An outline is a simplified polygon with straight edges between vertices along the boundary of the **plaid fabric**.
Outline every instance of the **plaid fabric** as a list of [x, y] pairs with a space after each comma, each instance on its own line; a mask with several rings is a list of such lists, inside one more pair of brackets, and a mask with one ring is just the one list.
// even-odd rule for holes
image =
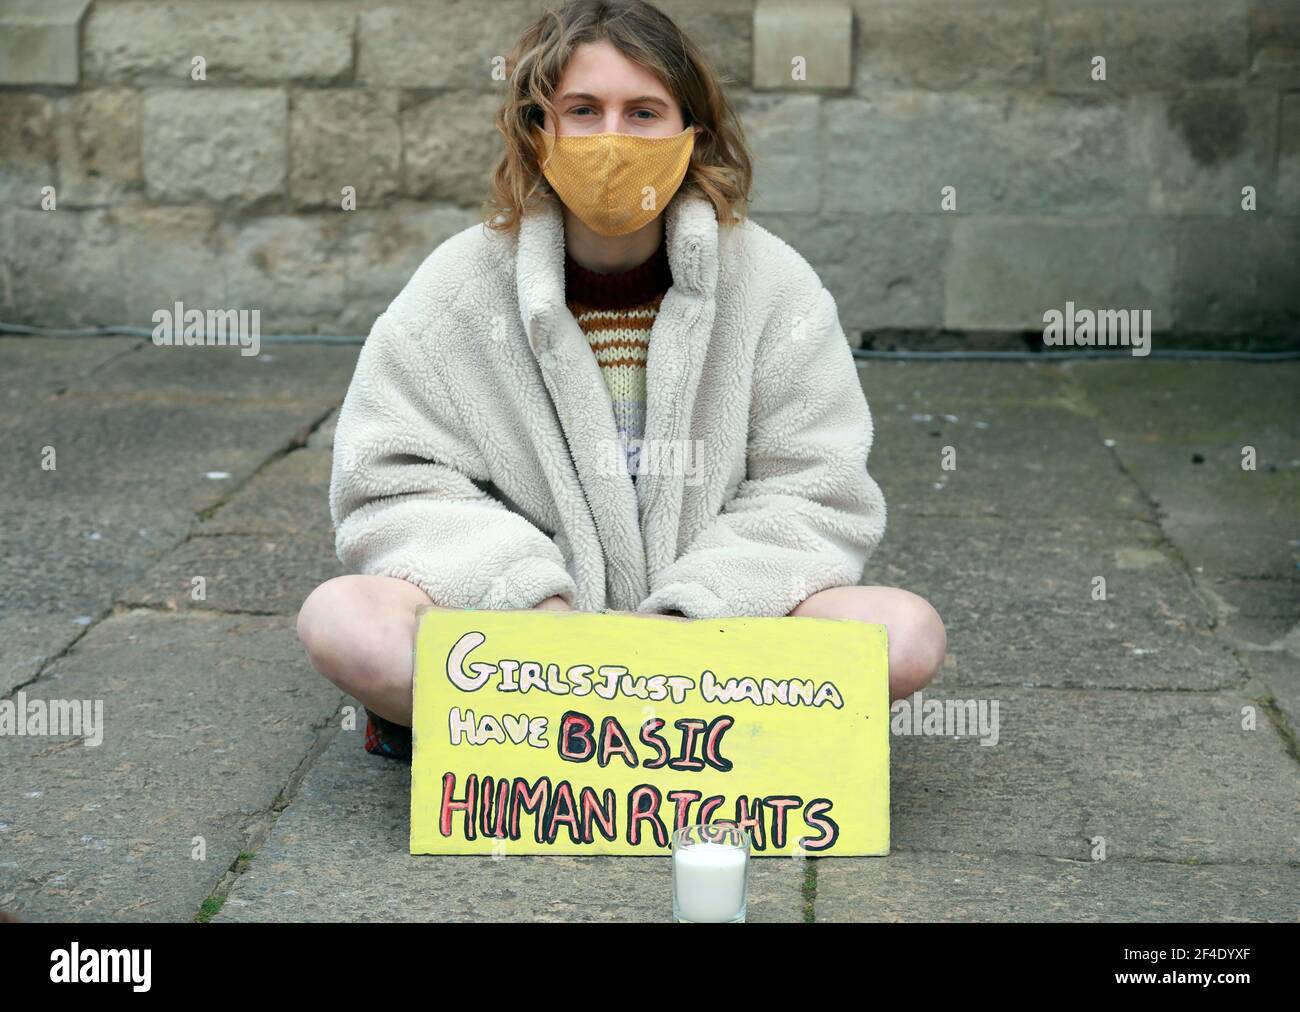
[[367, 722], [364, 745], [366, 752], [387, 758], [410, 761], [412, 757], [412, 745], [411, 728], [393, 723], [367, 710]]

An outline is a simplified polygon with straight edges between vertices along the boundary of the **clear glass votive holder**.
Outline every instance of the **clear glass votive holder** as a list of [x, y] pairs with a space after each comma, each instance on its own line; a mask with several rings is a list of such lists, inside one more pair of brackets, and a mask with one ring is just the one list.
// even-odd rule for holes
[[675, 831], [672, 838], [672, 858], [673, 918], [675, 923], [745, 923], [747, 910], [747, 885], [750, 848], [749, 831], [732, 826], [711, 824], [687, 826]]

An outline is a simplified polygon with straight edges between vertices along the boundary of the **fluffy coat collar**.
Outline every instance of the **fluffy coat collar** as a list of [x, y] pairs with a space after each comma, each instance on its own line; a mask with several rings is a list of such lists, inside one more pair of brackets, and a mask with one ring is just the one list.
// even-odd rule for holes
[[[645, 544], [654, 535], [647, 523], [663, 501], [676, 504], [673, 517], [679, 513], [684, 483], [683, 474], [645, 473], [634, 484], [625, 470], [615, 421], [598, 365], [590, 353], [588, 342], [566, 305], [564, 286], [565, 231], [560, 203], [550, 201], [521, 219], [516, 256], [516, 286], [522, 324], [553, 401], [598, 531], [605, 546], [612, 592], [640, 602], [649, 593]], [[673, 283], [662, 302], [652, 332], [647, 364], [648, 401], [644, 444], [669, 446], [680, 437], [692, 412], [712, 328], [719, 268], [719, 228], [712, 202], [687, 192], [679, 192], [665, 210], [665, 237]]]

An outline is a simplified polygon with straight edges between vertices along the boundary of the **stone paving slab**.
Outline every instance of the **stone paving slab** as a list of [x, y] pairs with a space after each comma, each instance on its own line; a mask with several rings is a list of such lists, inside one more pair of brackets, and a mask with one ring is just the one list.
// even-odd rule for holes
[[[0, 419], [0, 472], [7, 477], [5, 496], [13, 502], [123, 504], [134, 506], [145, 517], [158, 512], [193, 514], [217, 505], [273, 455], [301, 442], [330, 409], [329, 400], [273, 402], [190, 397], [101, 397], [82, 395], [43, 403], [15, 419]], [[42, 448], [48, 445], [56, 449], [56, 469], [42, 470]]]
[[[329, 401], [260, 401], [128, 396], [67, 395], [39, 397], [23, 411], [0, 416], [0, 472], [6, 479], [0, 493], [0, 665], [0, 693], [9, 691], [35, 676], [46, 659], [55, 656], [112, 606], [114, 595], [185, 538], [200, 511], [218, 505], [272, 456], [299, 442], [329, 409]], [[72, 375], [71, 344], [51, 356]], [[41, 468], [46, 445], [55, 448], [55, 470]], [[41, 344], [48, 349], [65, 347], [50, 339]], [[332, 544], [323, 559], [332, 565]], [[20, 350], [38, 363], [42, 356]]]
[[1256, 578], [1300, 580], [1300, 467], [1276, 471], [1243, 472], [1238, 465], [1239, 455], [1237, 448], [1203, 450], [1208, 466], [1191, 463], [1191, 452], [1173, 456], [1149, 446], [1118, 449], [1128, 467], [1160, 503], [1161, 525], [1190, 563], [1221, 578]]
[[[1044, 522], [994, 518], [903, 517], [891, 519], [884, 540], [867, 566], [863, 583], [905, 587], [932, 602], [944, 621], [949, 643], [944, 684], [1209, 689], [1240, 684], [1245, 676], [1229, 645], [1212, 632], [1213, 615], [1153, 525], [1117, 520]], [[1107, 601], [1092, 600], [1093, 579], [1105, 577]]]
[[29, 613], [57, 615], [71, 621], [112, 604], [109, 588], [126, 575], [141, 572], [148, 563], [184, 540], [192, 520], [174, 511], [153, 511], [91, 501], [79, 504], [37, 502], [0, 504], [0, 580], [3, 584], [6, 610], [16, 608]]
[[[1200, 579], [1197, 586], [1215, 605], [1219, 613], [1217, 631], [1236, 645], [1248, 649], [1261, 649], [1271, 647], [1300, 625], [1300, 582], [1285, 580], [1216, 580]], [[1300, 650], [1300, 642], [1293, 649]]]
[[1109, 859], [1210, 863], [1279, 864], [1300, 860], [1300, 779], [1284, 741], [1262, 713], [1255, 731], [1242, 730], [1242, 707], [1255, 702], [1242, 694], [1219, 693], [1082, 691], [1037, 689], [965, 693], [949, 688], [925, 691], [922, 699], [996, 699], [999, 704], [999, 740], [995, 746], [982, 746], [977, 739], [891, 735], [892, 844], [904, 851], [947, 851], [988, 855], [1011, 854], [1089, 861], [1093, 837], [1105, 837]]
[[53, 501], [0, 502], [0, 656], [0, 695], [35, 677], [47, 659], [57, 656], [111, 607], [114, 587], [142, 571], [154, 560], [185, 539], [191, 518], [165, 509], [149, 512], [88, 498], [76, 503]]
[[105, 365], [141, 346], [144, 339], [124, 337], [68, 338], [0, 337], [0, 400], [6, 416], [11, 416], [34, 401], [77, 383], [94, 374]]
[[93, 375], [94, 392], [132, 395], [142, 393], [184, 395], [265, 400], [340, 400], [353, 373], [360, 345], [261, 343], [259, 355], [245, 355], [239, 346], [160, 347], [147, 340], [135, 353], [117, 358]]
[[[306, 534], [194, 536], [158, 562], [119, 596], [119, 603], [131, 607], [162, 607], [171, 610], [208, 610], [270, 614], [295, 615], [312, 589], [344, 571], [335, 556], [333, 534], [315, 531]], [[204, 598], [194, 600], [195, 577], [203, 577]]]
[[7, 607], [0, 617], [0, 697], [4, 697], [35, 678], [48, 661], [62, 653], [86, 631], [87, 625], [82, 621], [61, 616]]
[[958, 413], [957, 407], [977, 418], [984, 412], [1010, 405], [1063, 405], [1070, 402], [1072, 376], [1064, 363], [1049, 360], [1042, 362], [943, 361], [868, 359], [859, 361], [859, 374], [873, 415], [889, 410], [909, 416], [913, 413]]
[[[135, 612], [115, 616], [100, 624], [27, 690], [28, 698], [103, 700], [103, 744], [90, 748], [73, 738], [0, 737], [0, 907], [32, 920], [190, 920], [259, 825], [341, 701], [341, 695], [309, 669], [286, 619]], [[206, 861], [191, 857], [196, 835], [206, 839]]]
[[[257, 613], [295, 614], [309, 593], [321, 583], [344, 572], [336, 556], [328, 505], [328, 486], [332, 457], [325, 451], [303, 449], [273, 461], [198, 526], [194, 537], [160, 560], [118, 598], [128, 606], [164, 607], [172, 610], [188, 608]], [[204, 577], [204, 599], [194, 599], [195, 577]]]
[[338, 419], [338, 412], [336, 408], [329, 416], [308, 438], [307, 445], [308, 449], [332, 450]]
[[198, 534], [294, 534], [309, 532], [332, 531], [328, 498], [332, 461], [331, 452], [315, 449], [301, 449], [272, 461], [199, 526]]
[[1242, 656], [1249, 670], [1263, 685], [1286, 722], [1285, 726], [1293, 741], [1300, 735], [1300, 637], [1292, 637], [1289, 643], [1291, 650], [1276, 650], [1244, 652]]
[[1295, 392], [1300, 386], [1300, 362], [1271, 362], [1193, 361], [1126, 361], [1070, 363], [1064, 367], [1071, 383], [1081, 388], [1101, 427], [1121, 445], [1143, 442], [1148, 434], [1158, 434], [1163, 442], [1181, 445], [1280, 442], [1300, 442], [1300, 414], [1296, 413]]
[[1219, 612], [1219, 625], [1222, 631], [1265, 645], [1288, 631], [1300, 618], [1300, 585], [1294, 580], [1213, 580], [1197, 579], [1197, 586], [1215, 602]]
[[[958, 412], [899, 412], [890, 408], [875, 413], [876, 436], [869, 460], [870, 471], [883, 488], [890, 516], [903, 514], [979, 516], [992, 515], [1023, 519], [1060, 519], [1089, 517], [1100, 523], [1115, 517], [1153, 517], [1150, 507], [1133, 480], [1123, 473], [1095, 430], [1090, 419], [1064, 407], [1010, 404], [991, 410], [984, 406], [970, 410], [956, 405]], [[956, 466], [947, 471], [940, 465], [946, 454]]]
[[[409, 768], [407, 764], [370, 756], [361, 747], [361, 731], [340, 731], [304, 779], [296, 797], [280, 817], [271, 836], [236, 882], [215, 921], [484, 921], [671, 921], [671, 868], [668, 856], [615, 858], [504, 855], [500, 858], [409, 856]], [[755, 859], [751, 871], [749, 921], [803, 921], [805, 869], [800, 862], [787, 859]]]
[[1299, 886], [1297, 868], [1287, 865], [1201, 866], [1115, 861], [1093, 862], [1013, 856], [901, 852], [884, 859], [826, 859], [817, 862], [815, 920], [842, 922], [973, 921], [1163, 921], [1296, 921]]
[[[1129, 472], [1159, 503], [1162, 526], [1190, 562], [1218, 578], [1300, 579], [1300, 412], [1296, 412], [1296, 390], [1300, 388], [1300, 363], [1201, 363], [1150, 363], [1141, 370], [1118, 364], [1086, 369], [1074, 367], [1072, 375], [1083, 392], [1104, 435], [1115, 440], [1115, 451]], [[1242, 447], [1250, 445], [1257, 451], [1257, 470], [1242, 471]]]

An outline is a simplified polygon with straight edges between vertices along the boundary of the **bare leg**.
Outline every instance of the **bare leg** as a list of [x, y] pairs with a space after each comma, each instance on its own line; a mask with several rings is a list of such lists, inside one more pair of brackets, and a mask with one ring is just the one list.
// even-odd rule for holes
[[[829, 589], [812, 595], [790, 612], [792, 617], [809, 617], [860, 621], [885, 625], [888, 631], [888, 652], [890, 700], [906, 697], [928, 684], [940, 668], [946, 655], [946, 632], [939, 614], [926, 600], [911, 592], [897, 588], [881, 586], [850, 586]], [[683, 620], [680, 615], [645, 615], [650, 618]]]
[[946, 654], [946, 632], [940, 616], [926, 600], [915, 594], [898, 588], [879, 586], [855, 586], [832, 588], [812, 595], [792, 611], [792, 617], [811, 617], [861, 621], [886, 625], [888, 632], [889, 682], [891, 700], [906, 697], [928, 684], [940, 667]]
[[[328, 580], [310, 594], [298, 615], [297, 632], [316, 670], [373, 712], [395, 723], [408, 726], [412, 723], [413, 652], [419, 608], [438, 606], [420, 589], [407, 581], [383, 576], [351, 575]], [[550, 599], [538, 607], [545, 610], [569, 610], [561, 599]]]
[[[418, 609], [436, 606], [422, 590], [407, 581], [387, 577], [354, 575], [335, 578], [318, 587], [308, 598], [298, 616], [298, 633], [316, 670], [375, 713], [395, 723], [409, 726], [412, 719], [413, 650]], [[902, 589], [873, 586], [833, 588], [813, 595], [794, 609], [792, 616], [856, 620], [884, 624], [889, 630], [890, 699], [904, 698], [927, 684], [941, 666], [946, 650], [946, 633], [937, 612], [923, 598]], [[550, 599], [537, 607], [541, 610], [570, 610], [561, 599]]]

